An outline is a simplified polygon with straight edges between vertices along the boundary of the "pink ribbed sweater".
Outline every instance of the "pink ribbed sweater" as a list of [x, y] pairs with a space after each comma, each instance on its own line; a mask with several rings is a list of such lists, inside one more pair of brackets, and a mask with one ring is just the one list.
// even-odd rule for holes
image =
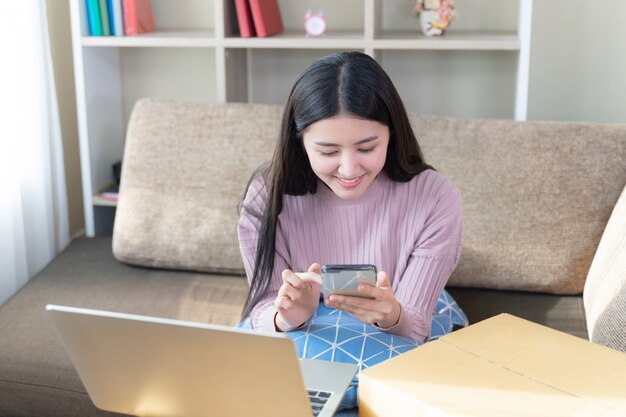
[[[460, 191], [442, 175], [429, 169], [406, 183], [393, 182], [382, 172], [371, 187], [358, 200], [341, 200], [320, 180], [317, 193], [300, 196], [285, 195], [277, 232], [274, 271], [268, 292], [251, 312], [252, 327], [268, 331], [275, 331], [273, 319], [276, 312], [273, 303], [282, 282], [281, 273], [286, 267], [298, 272], [307, 270], [312, 263], [329, 264], [375, 264], [379, 271], [385, 271], [390, 278], [395, 295], [401, 306], [399, 323], [385, 331], [423, 341], [429, 336], [432, 313], [438, 297], [459, 260], [463, 237], [462, 205]], [[240, 247], [248, 279], [252, 277], [258, 234], [259, 220], [248, 212], [245, 207], [262, 213], [265, 193], [262, 180], [258, 177], [252, 183], [244, 200], [244, 208], [238, 224]]]

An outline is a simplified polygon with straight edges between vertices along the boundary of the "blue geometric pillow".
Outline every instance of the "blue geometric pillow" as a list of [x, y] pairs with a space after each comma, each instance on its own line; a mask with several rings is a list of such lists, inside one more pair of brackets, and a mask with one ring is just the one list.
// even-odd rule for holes
[[[302, 358], [333, 361], [357, 364], [359, 371], [410, 350], [418, 346], [422, 343], [410, 338], [387, 333], [371, 325], [362, 322], [348, 313], [326, 307], [323, 303], [320, 303], [316, 312], [302, 329], [286, 333], [295, 343], [298, 356]], [[452, 331], [453, 326], [466, 327], [468, 323], [467, 317], [454, 300], [444, 289], [437, 302], [435, 312], [432, 319], [430, 340], [434, 340]], [[342, 400], [340, 409], [356, 407], [357, 403], [357, 390], [358, 382], [356, 376]], [[250, 328], [249, 318], [240, 323], [238, 327]]]
[[466, 315], [450, 294], [444, 289], [437, 300], [431, 323], [431, 332], [429, 340], [435, 340], [442, 336], [451, 332], [455, 326], [460, 328], [469, 326], [469, 321]]

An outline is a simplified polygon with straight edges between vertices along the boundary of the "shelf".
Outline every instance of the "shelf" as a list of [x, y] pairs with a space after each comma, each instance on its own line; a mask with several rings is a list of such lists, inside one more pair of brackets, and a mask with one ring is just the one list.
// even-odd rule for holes
[[83, 37], [81, 42], [83, 46], [96, 47], [215, 47], [217, 44], [213, 31], [158, 31], [132, 36], [87, 36]]
[[307, 37], [304, 31], [285, 31], [266, 38], [246, 38], [232, 37], [223, 39], [225, 48], [267, 48], [298, 49], [364, 49], [366, 44], [365, 40], [362, 32], [352, 31], [330, 31], [326, 35], [318, 37]]
[[[69, 0], [71, 17], [72, 44], [86, 229], [87, 236], [111, 233], [117, 202], [99, 196], [97, 186], [111, 180], [111, 164], [122, 158], [126, 128], [134, 103], [141, 97], [155, 96], [223, 103], [238, 102], [284, 103], [292, 83], [313, 58], [335, 51], [352, 50], [361, 51], [373, 57], [394, 77], [394, 83], [414, 109], [427, 112], [437, 109], [441, 114], [450, 111], [475, 113], [473, 94], [481, 101], [485, 90], [495, 87], [504, 92], [493, 97], [498, 106], [481, 105], [499, 117], [506, 116], [499, 100], [510, 95], [505, 89], [515, 80], [514, 118], [518, 120], [526, 119], [532, 14], [532, 0], [473, 0], [479, 7], [469, 6], [459, 25], [455, 23], [443, 37], [427, 37], [423, 35], [410, 5], [404, 0], [322, 0], [317, 7], [327, 12], [329, 30], [321, 37], [306, 37], [302, 19], [310, 5], [300, 2], [279, 0], [286, 31], [264, 38], [244, 38], [229, 35], [237, 32], [236, 12], [233, 0], [152, 1], [157, 31], [133, 36], [90, 36], [85, 0]], [[518, 16], [514, 16], [509, 2], [519, 5]], [[469, 62], [473, 65], [467, 70], [462, 66]], [[449, 81], [440, 92], [440, 84]]]
[[453, 32], [440, 37], [427, 37], [414, 31], [386, 32], [377, 38], [371, 40], [365, 39], [360, 32], [339, 32], [335, 31], [318, 38], [308, 38], [299, 32], [285, 32], [268, 38], [239, 38], [233, 37], [224, 39], [224, 46], [228, 48], [273, 48], [296, 49], [363, 49], [367, 48], [378, 49], [413, 50], [487, 50], [520, 51], [520, 40], [514, 32]]
[[249, 38], [229, 37], [224, 39], [224, 46], [228, 48], [268, 48], [291, 49], [363, 49], [367, 45], [362, 32], [354, 31], [329, 31], [326, 35], [319, 37], [307, 37], [303, 31], [285, 31], [269, 37], [261, 38], [253, 37]]
[[428, 37], [414, 31], [399, 31], [395, 32], [384, 32], [377, 38], [372, 41], [373, 45], [375, 49], [414, 50], [485, 50], [520, 51], [520, 41], [517, 35], [513, 32], [447, 32], [445, 35], [436, 37]]
[[95, 206], [117, 207], [117, 201], [107, 199], [97, 196], [93, 196], [92, 199], [92, 204]]

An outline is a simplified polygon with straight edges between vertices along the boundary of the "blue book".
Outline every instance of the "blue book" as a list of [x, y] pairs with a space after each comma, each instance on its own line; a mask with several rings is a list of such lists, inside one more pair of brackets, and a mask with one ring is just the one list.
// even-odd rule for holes
[[99, 0], [86, 0], [86, 5], [89, 27], [91, 37], [92, 36], [102, 36], [103, 34], [102, 30], [100, 13], [99, 4]]
[[108, 2], [110, 29], [111, 34], [115, 36], [123, 36], [124, 32], [122, 10], [122, 0], [108, 0]]

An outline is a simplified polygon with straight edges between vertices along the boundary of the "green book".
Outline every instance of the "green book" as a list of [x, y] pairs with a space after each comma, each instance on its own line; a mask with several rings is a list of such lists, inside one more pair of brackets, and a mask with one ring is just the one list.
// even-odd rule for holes
[[105, 36], [111, 36], [108, 8], [107, 0], [99, 0], [99, 7], [101, 19], [102, 34]]
[[102, 29], [100, 13], [99, 6], [99, 0], [86, 0], [87, 12], [89, 28], [91, 36], [102, 36]]

